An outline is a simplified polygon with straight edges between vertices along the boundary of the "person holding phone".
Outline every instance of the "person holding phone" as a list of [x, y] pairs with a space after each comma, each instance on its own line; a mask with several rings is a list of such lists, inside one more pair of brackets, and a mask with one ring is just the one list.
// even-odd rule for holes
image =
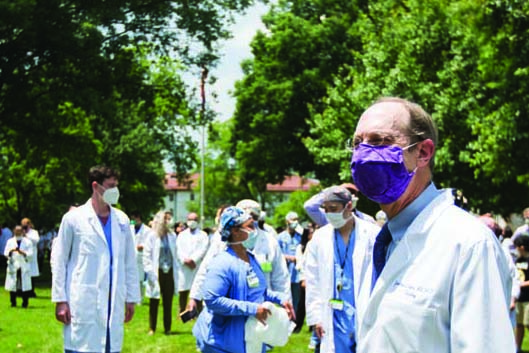
[[[294, 311], [291, 303], [285, 294], [267, 290], [266, 280], [263, 271], [253, 254], [244, 247], [243, 242], [248, 238], [248, 234], [254, 231], [254, 222], [250, 214], [244, 212], [241, 208], [230, 206], [223, 211], [220, 220], [220, 231], [222, 240], [227, 242], [227, 248], [211, 260], [204, 284], [204, 299], [207, 309], [202, 311], [193, 329], [193, 333], [197, 340], [197, 345], [202, 353], [246, 353], [245, 336], [245, 324], [248, 317], [253, 316], [264, 323], [271, 312], [262, 304], [267, 301], [283, 305], [291, 319], [295, 317]], [[264, 352], [265, 346], [261, 348]]]

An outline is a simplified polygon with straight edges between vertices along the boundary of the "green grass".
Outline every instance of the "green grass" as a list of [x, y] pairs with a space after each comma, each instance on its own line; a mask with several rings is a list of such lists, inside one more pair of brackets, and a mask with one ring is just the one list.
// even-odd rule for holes
[[[19, 307], [10, 308], [9, 292], [0, 289], [0, 352], [5, 353], [57, 353], [63, 351], [62, 338], [62, 324], [55, 320], [54, 313], [54, 305], [50, 299], [51, 291], [49, 283], [49, 273], [44, 273], [38, 280], [36, 287], [37, 298], [30, 298], [28, 309], [21, 309], [21, 298], [17, 298]], [[157, 332], [152, 336], [148, 336], [148, 302], [147, 298], [142, 305], [136, 307], [135, 315], [132, 321], [125, 325], [125, 335], [122, 353], [196, 353], [195, 340], [191, 331], [194, 322], [183, 324], [178, 317], [178, 298], [176, 296], [173, 303], [173, 316], [172, 335], [163, 335], [163, 323], [162, 304], [158, 317]], [[288, 344], [284, 347], [277, 347], [272, 350], [276, 353], [305, 353], [310, 352], [307, 348], [310, 336], [305, 326], [301, 334], [292, 335]], [[5, 272], [0, 277], [0, 283], [3, 288]]]

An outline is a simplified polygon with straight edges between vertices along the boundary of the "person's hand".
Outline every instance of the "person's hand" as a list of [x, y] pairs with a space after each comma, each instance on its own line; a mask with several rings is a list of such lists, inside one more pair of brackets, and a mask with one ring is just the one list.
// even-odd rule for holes
[[17, 248], [18, 253], [24, 256], [24, 257], [28, 257], [27, 256], [26, 252], [22, 251], [24, 250], [18, 249]]
[[142, 252], [144, 248], [144, 246], [142, 245], [138, 245], [137, 247], [137, 251], [140, 252]]
[[318, 338], [321, 339], [325, 334], [325, 330], [324, 332], [323, 328], [321, 324], [316, 324], [314, 328], [315, 333]]
[[132, 320], [134, 314], [135, 308], [135, 303], [126, 303], [125, 306], [126, 311], [125, 312], [125, 316], [124, 323], [127, 323]]
[[511, 311], [515, 310], [516, 306], [516, 298], [512, 297], [511, 299], [510, 310]]
[[185, 259], [184, 261], [184, 265], [188, 266], [192, 270], [196, 268], [196, 264], [195, 263], [192, 259]]
[[255, 315], [258, 320], [265, 325], [266, 325], [266, 320], [269, 315], [271, 315], [271, 311], [262, 305], [259, 305], [257, 311]]
[[189, 301], [186, 308], [186, 311], [190, 311], [197, 310], [197, 301], [195, 299], [191, 298], [189, 298]]
[[304, 288], [305, 288], [306, 284], [305, 285], [305, 280], [302, 280], [300, 283], [301, 287]]
[[69, 306], [68, 302], [57, 302], [56, 305], [55, 315], [57, 320], [62, 323], [68, 325], [71, 323], [71, 315]]
[[282, 304], [282, 305], [287, 312], [288, 316], [291, 321], [295, 321], [296, 319], [295, 311], [291, 302], [289, 301], [287, 301]]

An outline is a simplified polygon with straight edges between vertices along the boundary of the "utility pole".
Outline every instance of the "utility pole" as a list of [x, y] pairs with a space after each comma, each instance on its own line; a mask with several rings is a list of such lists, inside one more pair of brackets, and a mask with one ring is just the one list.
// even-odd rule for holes
[[208, 74], [208, 70], [204, 65], [202, 68], [200, 88], [201, 96], [201, 156], [201, 162], [200, 185], [200, 228], [202, 229], [204, 226], [204, 210], [205, 188], [205, 129], [206, 125], [205, 118], [206, 101], [205, 88], [205, 84]]

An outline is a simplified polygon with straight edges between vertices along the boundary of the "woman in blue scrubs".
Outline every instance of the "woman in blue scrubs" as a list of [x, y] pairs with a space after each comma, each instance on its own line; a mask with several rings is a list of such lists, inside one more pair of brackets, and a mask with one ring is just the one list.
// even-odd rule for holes
[[255, 228], [254, 223], [250, 215], [239, 208], [231, 206], [224, 210], [220, 218], [220, 232], [223, 240], [227, 245], [226, 250], [217, 255], [209, 264], [203, 290], [206, 309], [202, 311], [193, 329], [193, 333], [197, 340], [197, 345], [203, 353], [246, 353], [245, 334], [245, 325], [247, 317], [254, 316], [263, 323], [271, 312], [262, 305], [265, 301], [281, 304], [287, 311], [290, 318], [294, 317], [292, 305], [284, 294], [267, 290], [265, 276], [253, 254], [244, 248], [244, 242]]

